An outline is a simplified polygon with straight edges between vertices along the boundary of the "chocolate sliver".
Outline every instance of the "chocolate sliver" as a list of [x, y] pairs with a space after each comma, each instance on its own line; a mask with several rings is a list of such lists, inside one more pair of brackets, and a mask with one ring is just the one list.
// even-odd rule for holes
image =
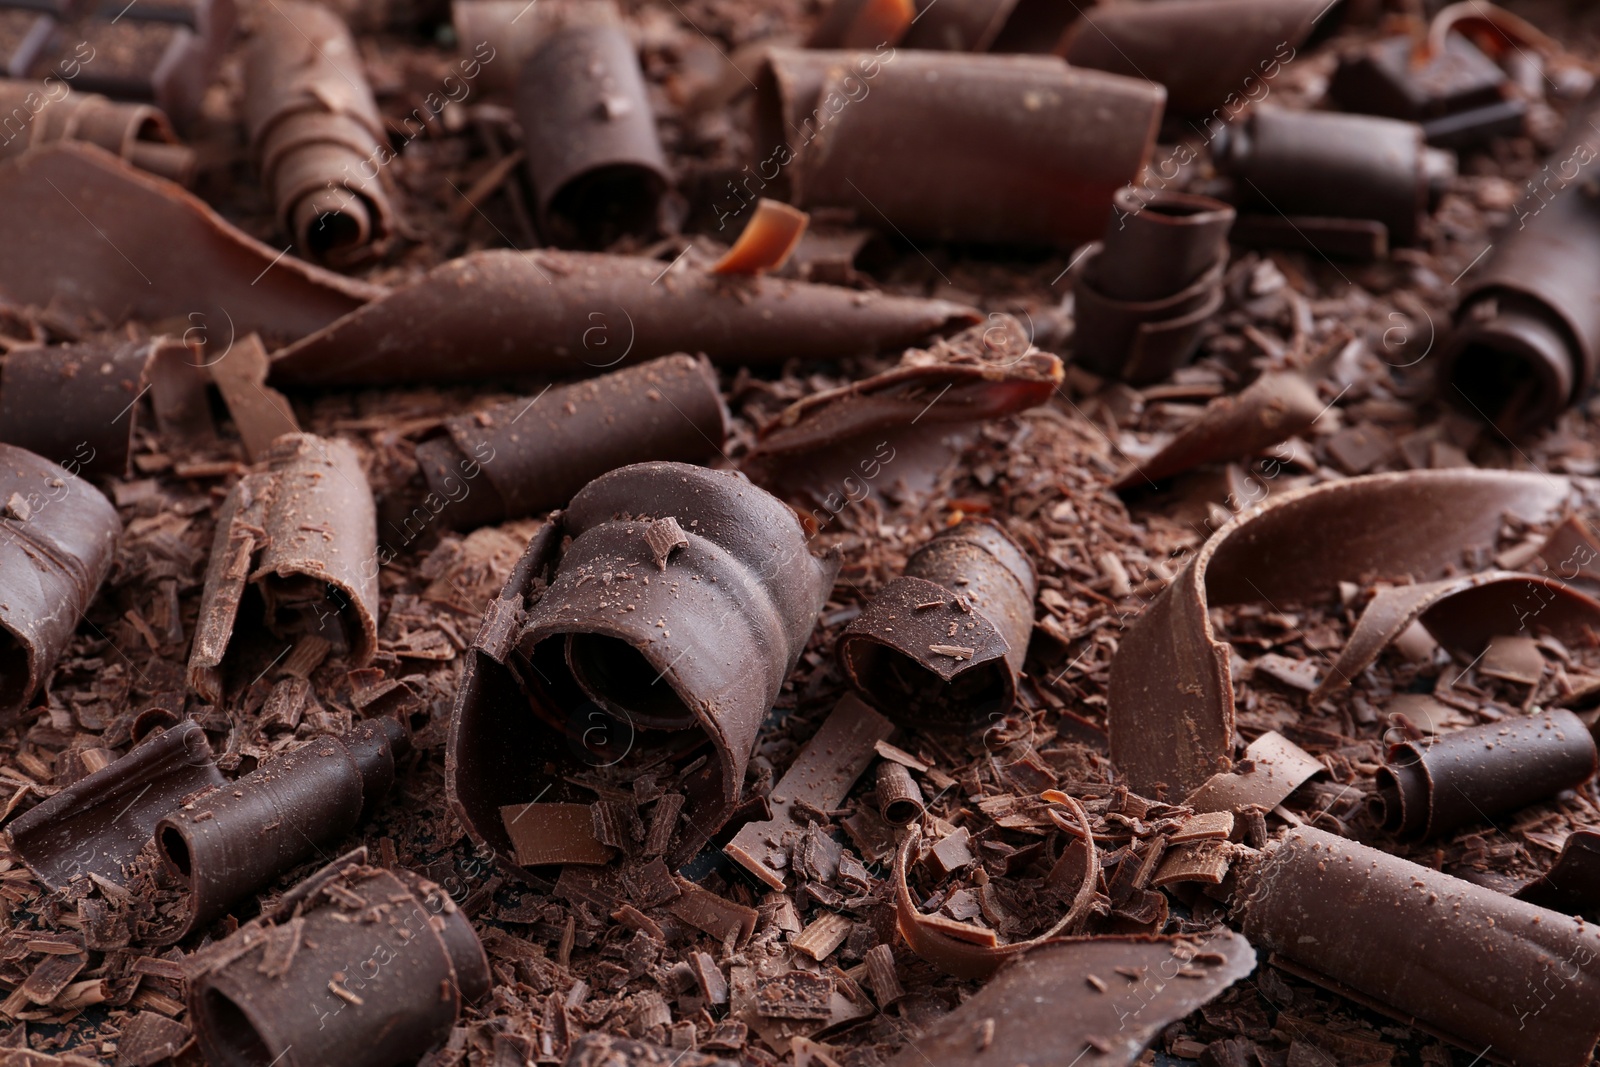
[[[79, 141], [96, 145], [141, 168], [182, 185], [191, 184], [197, 162], [193, 150], [177, 143], [178, 139], [166, 114], [149, 103], [114, 101], [100, 95], [81, 91], [55, 97], [60, 85], [0, 78], [0, 110], [12, 123], [7, 141], [0, 145], [0, 160], [58, 141]], [[24, 123], [22, 129], [13, 128], [17, 121]], [[41, 101], [36, 107], [29, 100]]]
[[1214, 775], [1185, 799], [1183, 803], [1199, 812], [1233, 812], [1243, 806], [1256, 805], [1270, 810], [1280, 804], [1302, 784], [1325, 769], [1321, 762], [1275, 731], [1269, 731], [1248, 745], [1243, 756], [1250, 766], [1249, 772], [1235, 771]]
[[713, 274], [757, 274], [781, 270], [806, 232], [809, 217], [807, 213], [775, 200], [761, 198], [757, 203], [755, 212], [733, 245], [708, 271]]
[[265, 385], [271, 362], [258, 336], [253, 334], [242, 339], [224, 356], [210, 363], [207, 369], [217, 387], [243, 441], [247, 457], [252, 461], [260, 460], [275, 440], [285, 434], [301, 432], [288, 399], [280, 392]]
[[503, 806], [500, 813], [506, 831], [512, 842], [516, 863], [525, 866], [579, 864], [602, 865], [610, 861], [617, 853], [595, 837], [590, 806], [583, 804], [551, 803]]
[[617, 1067], [620, 1063], [632, 1067], [737, 1067], [737, 1061], [687, 1049], [668, 1048], [603, 1032], [585, 1033], [573, 1041], [565, 1062], [565, 1067]]
[[317, 334], [274, 354], [273, 381], [293, 385], [349, 385], [428, 381], [459, 381], [532, 374], [581, 376], [674, 353], [702, 352], [717, 364], [776, 365], [790, 358], [827, 359], [892, 350], [978, 322], [978, 312], [947, 301], [897, 297], [775, 278], [727, 279], [645, 258], [585, 253], [488, 251], [455, 259]]
[[1600, 830], [1576, 830], [1568, 836], [1556, 861], [1544, 874], [1520, 888], [1514, 895], [1537, 906], [1583, 917], [1591, 922], [1600, 921]]

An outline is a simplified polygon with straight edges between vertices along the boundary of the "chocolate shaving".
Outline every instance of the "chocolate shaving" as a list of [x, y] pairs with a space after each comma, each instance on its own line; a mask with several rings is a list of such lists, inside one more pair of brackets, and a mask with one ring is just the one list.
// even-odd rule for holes
[[778, 201], [764, 198], [758, 200], [753, 215], [733, 245], [708, 271], [714, 275], [752, 275], [781, 270], [806, 232], [809, 216], [804, 212]]
[[253, 462], [262, 460], [275, 440], [284, 435], [300, 433], [300, 427], [286, 397], [280, 392], [265, 385], [271, 363], [258, 336], [253, 334], [244, 338], [225, 356], [210, 364], [208, 370], [226, 405], [244, 444], [246, 455]]
[[1576, 830], [1568, 836], [1556, 861], [1543, 875], [1518, 889], [1514, 896], [1540, 907], [1582, 917], [1591, 922], [1600, 922], [1600, 830]]
[[749, 938], [754, 932], [759, 915], [755, 910], [735, 903], [681, 878], [673, 878], [680, 892], [667, 908], [676, 917], [726, 944], [741, 942]]
[[501, 817], [511, 842], [516, 862], [523, 865], [565, 864], [569, 863], [599, 865], [609, 862], [617, 853], [595, 837], [590, 806], [583, 804], [530, 804], [503, 806]]
[[[61, 96], [62, 84], [0, 79], [0, 112], [7, 116], [8, 137], [0, 145], [0, 161], [60, 141], [77, 141], [93, 144], [115, 154], [128, 163], [182, 185], [191, 185], [197, 163], [193, 150], [180, 144], [166, 113], [148, 103], [113, 101], [96, 93], [67, 91]], [[20, 119], [21, 130], [12, 127]]]
[[583, 1034], [573, 1042], [565, 1062], [565, 1067], [666, 1067], [736, 1067], [737, 1061], [718, 1057], [688, 1049], [668, 1048], [603, 1032]]
[[1187, 797], [1183, 803], [1199, 812], [1234, 812], [1251, 805], [1271, 810], [1279, 805], [1302, 784], [1325, 769], [1321, 762], [1275, 731], [1268, 731], [1246, 747], [1240, 770], [1214, 775]]

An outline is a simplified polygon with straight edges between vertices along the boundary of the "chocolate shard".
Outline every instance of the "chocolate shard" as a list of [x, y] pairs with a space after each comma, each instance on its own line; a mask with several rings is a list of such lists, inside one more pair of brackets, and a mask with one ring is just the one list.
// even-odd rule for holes
[[1557, 860], [1545, 874], [1523, 886], [1515, 893], [1515, 897], [1540, 907], [1582, 917], [1591, 922], [1600, 922], [1600, 830], [1576, 830], [1568, 836]]
[[1595, 742], [1585, 724], [1566, 709], [1554, 709], [1435, 735], [1420, 741], [1405, 741], [1389, 746], [1386, 765], [1378, 770], [1372, 811], [1386, 830], [1403, 836], [1428, 838], [1517, 809], [1583, 783], [1594, 775], [1598, 762]]
[[[318, 635], [359, 665], [369, 662], [376, 650], [378, 597], [375, 505], [358, 457], [349, 444], [305, 434], [287, 434], [276, 441], [263, 462], [232, 489], [219, 513], [188, 671], [189, 686], [215, 704], [229, 685], [224, 660], [265, 656], [255, 670], [266, 670], [304, 635]], [[239, 640], [241, 626], [259, 623], [277, 641]]]
[[[276, 338], [297, 338], [317, 330], [385, 291], [380, 287], [342, 277], [300, 261], [245, 235], [180, 187], [147, 174], [90, 145], [61, 142], [0, 165], [0, 200], [9, 206], [0, 216], [0, 291], [10, 300], [117, 323], [135, 318], [151, 324], [173, 319], [191, 340], [205, 341], [214, 359], [238, 337], [256, 330]], [[108, 244], [127, 255], [108, 254]]]
[[1167, 111], [1178, 116], [1230, 114], [1259, 95], [1295, 55], [1329, 7], [1322, 0], [1170, 0], [1164, 3], [1107, 5], [1087, 11], [1069, 27], [1057, 50], [1070, 65], [1159, 81], [1167, 89]]
[[207, 1063], [275, 1063], [285, 1067], [384, 1067], [411, 1060], [447, 1039], [462, 1007], [488, 994], [492, 980], [489, 964], [470, 921], [440, 887], [409, 871], [366, 867], [363, 854], [338, 860], [291, 891], [277, 911], [257, 919], [193, 956], [188, 988], [189, 1017]]
[[1591, 296], [1600, 285], [1600, 213], [1582, 176], [1587, 165], [1600, 157], [1600, 134], [1591, 126], [1595, 110], [1576, 114], [1565, 143], [1548, 158], [1556, 178], [1544, 182], [1515, 208], [1516, 222], [1495, 237], [1494, 249], [1475, 270], [1457, 311], [1455, 324], [1442, 349], [1437, 381], [1442, 398], [1490, 422], [1507, 435], [1522, 436], [1543, 428], [1588, 391], [1600, 365], [1600, 312]]
[[1533, 1067], [1583, 1067], [1600, 1039], [1600, 1017], [1592, 1010], [1600, 995], [1600, 929], [1314, 828], [1291, 829], [1240, 882], [1234, 913], [1251, 942], [1277, 953], [1297, 974], [1329, 985], [1371, 1008], [1454, 1042], [1474, 1055], [1489, 1046], [1506, 1062]]
[[662, 198], [674, 183], [659, 138], [637, 53], [613, 0], [590, 0], [593, 15], [549, 31], [519, 69], [516, 112], [522, 126], [528, 171], [536, 196], [540, 234], [557, 246], [606, 247], [622, 236], [651, 237], [661, 230]]
[[702, 352], [718, 364], [775, 365], [792, 358], [827, 359], [896, 349], [979, 321], [976, 310], [945, 301], [897, 297], [774, 278], [729, 279], [644, 258], [583, 253], [487, 251], [456, 259], [274, 356], [273, 380], [290, 385], [349, 385], [425, 381], [461, 381], [535, 373], [575, 376], [679, 352]]
[[444, 434], [417, 445], [417, 459], [432, 494], [449, 504], [439, 512], [457, 530], [535, 514], [566, 504], [586, 483], [615, 468], [651, 460], [698, 461], [722, 450], [728, 433], [728, 414], [720, 396], [716, 373], [704, 358], [677, 354], [447, 420]]
[[1115, 191], [1135, 178], [1150, 157], [1165, 95], [1160, 87], [1143, 80], [1071, 68], [1057, 57], [972, 55], [938, 52], [813, 51], [773, 47], [758, 74], [756, 149], [762, 156], [761, 173], [777, 169], [773, 184], [782, 198], [801, 208], [852, 208], [864, 224], [890, 229], [914, 239], [1050, 246], [1073, 246], [1096, 235]]
[[1432, 50], [1409, 36], [1391, 37], [1344, 52], [1328, 84], [1328, 94], [1342, 110], [1390, 117], [1419, 123], [1429, 143], [1455, 148], [1470, 147], [1501, 136], [1514, 136], [1522, 132], [1526, 120], [1527, 102], [1507, 92], [1509, 82], [1504, 71], [1464, 34], [1448, 34], [1442, 49]]
[[275, 203], [280, 227], [292, 236], [302, 256], [318, 261], [347, 266], [377, 253], [385, 243], [394, 225], [384, 166], [391, 158], [386, 131], [348, 26], [328, 7], [305, 0], [277, 0], [267, 9], [257, 10], [251, 36], [245, 48], [243, 108], [252, 150], [259, 162], [264, 186]]
[[781, 202], [761, 197], [751, 218], [733, 245], [709, 270], [714, 274], [742, 274], [751, 275], [781, 270], [804, 236], [809, 220], [808, 214]]
[[591, 1032], [578, 1038], [572, 1043], [564, 1067], [667, 1067], [736, 1067], [736, 1061], [686, 1049], [668, 1048], [603, 1032]]
[[[99, 94], [67, 91], [61, 82], [35, 82], [0, 78], [0, 111], [13, 121], [7, 123], [8, 137], [0, 146], [0, 161], [57, 141], [81, 141], [99, 146], [135, 166], [183, 185], [192, 184], [196, 165], [194, 151], [180, 143], [165, 112], [147, 103], [113, 101]], [[11, 128], [17, 119], [24, 123], [21, 130]]]
[[269, 358], [257, 335], [253, 334], [239, 341], [230, 352], [210, 363], [207, 369], [233, 419], [248, 458], [253, 462], [261, 460], [279, 437], [300, 432], [299, 424], [287, 399], [282, 393], [265, 385], [270, 368]]
[[1208, 607], [1268, 600], [1280, 606], [1327, 594], [1341, 577], [1382, 576], [1431, 580], [1459, 562], [1464, 548], [1492, 546], [1505, 513], [1536, 522], [1559, 508], [1570, 488], [1564, 480], [1543, 475], [1469, 470], [1441, 470], [1372, 475], [1282, 493], [1219, 530], [1122, 636], [1111, 670], [1107, 723], [1113, 759], [1130, 788], [1145, 796], [1188, 794], [1226, 766], [1233, 739], [1233, 688], [1229, 673], [1229, 647], [1213, 635]]
[[[646, 463], [615, 470], [585, 486], [558, 520], [542, 527], [489, 610], [475, 641], [452, 714], [446, 764], [450, 803], [474, 840], [512, 863], [512, 843], [499, 814], [508, 805], [590, 799], [573, 793], [570, 769], [626, 775], [637, 761], [670, 759], [711, 742], [712, 759], [696, 758], [682, 789], [688, 798], [666, 851], [674, 866], [692, 857], [735, 810], [760, 725], [811, 632], [840, 564], [811, 556], [793, 511], [739, 475], [674, 463]], [[670, 552], [663, 572], [647, 532], [658, 519], [674, 518], [689, 544]]]
[[1229, 205], [1209, 197], [1129, 186], [1117, 190], [1102, 241], [1081, 254], [1074, 282], [1076, 326], [1073, 344], [1076, 362], [1101, 375], [1143, 385], [1166, 377], [1194, 355], [1202, 327], [1223, 302], [1222, 280], [1228, 257], [1227, 237], [1236, 212]]
[[890, 1067], [1009, 1067], [1022, 1062], [1034, 1067], [1069, 1067], [1074, 1063], [1106, 1067], [1131, 1067], [1165, 1028], [1207, 1003], [1254, 970], [1257, 955], [1245, 938], [1224, 928], [1196, 936], [1177, 938], [1113, 936], [1040, 945], [1008, 965], [959, 1008], [936, 1019], [918, 1039], [890, 1062]]
[[143, 738], [127, 755], [70, 785], [11, 822], [6, 830], [16, 851], [43, 884], [55, 890], [65, 890], [74, 880], [96, 875], [118, 885], [127, 883], [127, 868], [150, 840], [159, 820], [178, 805], [183, 798], [226, 785], [201, 726], [192, 720], [186, 720]]
[[159, 944], [173, 943], [210, 924], [244, 898], [349, 833], [383, 800], [395, 780], [395, 759], [410, 750], [408, 729], [394, 718], [367, 719], [346, 735], [317, 738], [268, 762], [250, 774], [188, 803], [173, 806], [152, 831], [165, 867], [187, 891], [183, 919], [152, 940]]
[[769, 799], [774, 814], [770, 819], [747, 822], [723, 849], [727, 854], [772, 888], [781, 890], [787, 885], [783, 873], [772, 861], [774, 852], [786, 852], [785, 835], [802, 827], [794, 815], [800, 805], [819, 811], [836, 810], [875, 754], [874, 744], [889, 737], [894, 725], [859, 700], [848, 695], [841, 700], [775, 786]]
[[872, 705], [899, 722], [921, 726], [964, 727], [972, 721], [1006, 715], [1012, 707], [1032, 628], [1036, 577], [1028, 555], [996, 523], [975, 518], [941, 532], [909, 557], [903, 574], [877, 594], [838, 639], [837, 654], [844, 677]]
[[1325, 769], [1321, 762], [1275, 731], [1267, 731], [1246, 747], [1241, 769], [1214, 775], [1185, 799], [1183, 803], [1201, 813], [1232, 813], [1245, 806], [1258, 806], [1269, 810], [1278, 806], [1301, 785]]

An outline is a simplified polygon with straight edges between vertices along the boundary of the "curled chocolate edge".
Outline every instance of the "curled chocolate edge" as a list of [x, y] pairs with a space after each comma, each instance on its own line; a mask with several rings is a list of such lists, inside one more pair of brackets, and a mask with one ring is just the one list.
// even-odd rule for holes
[[[102, 147], [132, 165], [185, 186], [192, 184], [196, 168], [195, 151], [180, 143], [166, 114], [152, 104], [112, 100], [94, 93], [72, 92], [58, 98], [48, 95], [54, 90], [45, 83], [0, 78], [0, 110], [10, 121], [23, 118], [26, 137], [18, 131], [0, 145], [0, 160], [59, 141], [82, 141]], [[28, 102], [31, 97], [42, 98], [37, 109]]]

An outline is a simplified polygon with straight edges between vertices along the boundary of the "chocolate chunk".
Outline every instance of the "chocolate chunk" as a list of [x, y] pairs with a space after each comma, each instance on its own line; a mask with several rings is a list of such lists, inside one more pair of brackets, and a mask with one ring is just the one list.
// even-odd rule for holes
[[279, 659], [304, 635], [318, 636], [346, 654], [356, 666], [370, 661], [376, 650], [378, 598], [375, 506], [356, 452], [347, 443], [306, 434], [286, 434], [275, 442], [263, 463], [234, 487], [220, 509], [188, 671], [189, 685], [215, 704], [230, 683], [225, 661], [261, 656], [254, 668], [263, 672], [277, 662], [264, 634], [239, 642], [241, 623], [252, 628], [258, 623], [274, 639]]
[[[194, 151], [180, 144], [167, 116], [153, 105], [133, 102], [117, 102], [93, 93], [64, 91], [60, 82], [37, 82], [0, 79], [0, 111], [13, 121], [7, 123], [8, 138], [0, 144], [0, 161], [56, 141], [80, 141], [94, 144], [147, 171], [187, 186], [192, 182], [196, 165]], [[22, 130], [11, 129], [16, 118], [24, 123]]]
[[1344, 52], [1328, 84], [1328, 94], [1344, 110], [1419, 122], [1429, 143], [1453, 147], [1465, 147], [1522, 132], [1527, 112], [1526, 102], [1507, 93], [1509, 82], [1502, 69], [1462, 34], [1447, 34], [1442, 49], [1434, 50], [1408, 36], [1392, 37]]
[[1236, 915], [1251, 942], [1280, 954], [1297, 972], [1353, 993], [1363, 1005], [1414, 1024], [1475, 1052], [1491, 1046], [1505, 1061], [1541, 1067], [1582, 1067], [1600, 1039], [1600, 1018], [1592, 1009], [1600, 995], [1600, 929], [1311, 827], [1291, 829], [1255, 869], [1243, 876], [1235, 900]]
[[922, 817], [926, 809], [925, 801], [922, 792], [907, 767], [889, 760], [884, 760], [878, 766], [876, 781], [879, 810], [886, 822], [895, 825], [905, 825]]
[[392, 718], [366, 720], [345, 736], [317, 738], [264, 764], [254, 772], [187, 804], [175, 805], [153, 830], [165, 867], [187, 890], [183, 921], [154, 939], [156, 943], [173, 943], [208, 925], [245, 897], [348, 834], [380, 803], [394, 782], [396, 757], [410, 751], [407, 727]]
[[260, 162], [263, 184], [276, 205], [279, 224], [306, 258], [346, 266], [381, 251], [394, 225], [384, 166], [392, 158], [384, 126], [349, 28], [330, 8], [303, 0], [275, 0], [269, 9], [257, 10], [253, 32], [245, 48], [243, 110], [253, 152]]
[[775, 365], [791, 358], [826, 359], [895, 349], [979, 321], [977, 311], [945, 301], [897, 297], [772, 278], [728, 279], [639, 257], [578, 253], [489, 251], [451, 261], [311, 337], [275, 354], [273, 376], [280, 384], [317, 385], [469, 380], [528, 373], [582, 376], [630, 360], [638, 362], [678, 352], [703, 352], [718, 364]]
[[1374, 813], [1387, 831], [1407, 836], [1434, 837], [1470, 823], [1484, 821], [1577, 786], [1592, 777], [1597, 767], [1596, 744], [1585, 724], [1566, 709], [1554, 709], [1439, 734], [1422, 741], [1405, 741], [1389, 746], [1386, 765], [1377, 771]]
[[447, 435], [422, 442], [417, 448], [418, 462], [433, 494], [449, 504], [441, 509], [446, 522], [459, 529], [535, 514], [564, 504], [589, 481], [620, 466], [651, 460], [699, 460], [722, 450], [728, 431], [728, 416], [720, 396], [716, 374], [703, 357], [674, 355], [446, 421]]
[[1583, 917], [1590, 922], [1600, 921], [1600, 830], [1576, 830], [1568, 836], [1557, 860], [1545, 874], [1523, 886], [1513, 895], [1541, 907]]
[[464, 1005], [488, 994], [492, 972], [471, 923], [440, 887], [409, 871], [366, 867], [363, 853], [337, 861], [291, 890], [277, 910], [250, 923], [194, 956], [188, 991], [190, 1019], [208, 1063], [273, 1063], [288, 1067], [385, 1067], [410, 1060], [445, 1040]]
[[1032, 629], [1036, 577], [1026, 553], [997, 525], [987, 520], [970, 520], [940, 533], [909, 557], [903, 576], [888, 583], [838, 639], [837, 653], [844, 676], [873, 706], [901, 722], [950, 727], [1004, 715], [1011, 709]]
[[1150, 156], [1164, 98], [1161, 88], [1143, 80], [1073, 69], [1056, 57], [998, 56], [906, 51], [892, 54], [772, 48], [756, 78], [758, 127], [754, 134], [759, 173], [778, 172], [771, 183], [782, 198], [801, 208], [852, 208], [861, 222], [911, 238], [1055, 246], [1073, 246], [1097, 234], [1114, 191], [1135, 178]]

